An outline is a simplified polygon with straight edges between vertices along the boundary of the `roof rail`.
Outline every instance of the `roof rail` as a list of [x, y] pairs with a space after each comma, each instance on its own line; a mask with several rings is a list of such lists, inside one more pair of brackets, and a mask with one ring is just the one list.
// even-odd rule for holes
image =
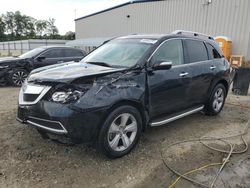
[[214, 38], [208, 35], [196, 32], [190, 31], [180, 30], [176, 30], [171, 33], [173, 34], [177, 34], [175, 35], [180, 34], [180, 35], [183, 34], [195, 36], [207, 38], [213, 40], [214, 40]]

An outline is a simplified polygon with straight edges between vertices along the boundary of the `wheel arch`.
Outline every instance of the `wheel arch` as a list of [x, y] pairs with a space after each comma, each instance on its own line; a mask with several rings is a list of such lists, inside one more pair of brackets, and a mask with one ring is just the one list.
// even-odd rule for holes
[[226, 91], [226, 96], [227, 96], [229, 88], [229, 82], [228, 84], [227, 80], [223, 79], [220, 79], [216, 80], [213, 82], [212, 83], [210, 86], [209, 91], [208, 89], [208, 94], [206, 99], [206, 103], [210, 98], [214, 88], [219, 84], [221, 84], [225, 87]]
[[210, 97], [213, 90], [216, 86], [216, 85], [221, 84], [225, 87], [226, 91], [226, 96], [227, 94], [229, 89], [229, 85], [228, 81], [222, 78], [218, 79], [217, 79], [212, 82], [208, 91], [209, 91], [208, 100], [209, 98]]
[[[213, 115], [217, 115], [222, 109], [224, 105], [225, 101], [228, 91], [230, 85], [229, 84], [226, 80], [222, 79], [219, 80], [215, 82], [214, 83], [210, 89], [209, 97], [205, 103], [205, 105], [204, 110], [205, 114], [210, 116]], [[219, 110], [220, 111], [215, 111], [212, 106], [214, 98], [214, 93], [216, 88], [219, 84], [223, 85], [225, 87], [226, 93], [224, 97], [224, 100], [222, 105]]]
[[9, 77], [12, 73], [13, 73], [18, 70], [23, 70], [29, 73], [31, 72], [25, 67], [20, 66], [16, 66], [14, 67], [9, 70], [8, 71], [7, 73]]
[[107, 111], [105, 115], [104, 119], [107, 118], [108, 113], [109, 114], [115, 109], [121, 106], [127, 106], [125, 105], [131, 106], [137, 109], [139, 112], [141, 116], [142, 120], [143, 127], [143, 131], [145, 131], [148, 124], [148, 113], [146, 109], [142, 103], [137, 101], [131, 100], [122, 100], [118, 101], [111, 105], [111, 106]]
[[220, 84], [221, 84], [225, 87], [226, 91], [226, 95], [227, 95], [229, 90], [229, 86], [228, 82], [224, 79], [222, 79], [217, 82], [216, 83], [213, 88], [217, 85]]

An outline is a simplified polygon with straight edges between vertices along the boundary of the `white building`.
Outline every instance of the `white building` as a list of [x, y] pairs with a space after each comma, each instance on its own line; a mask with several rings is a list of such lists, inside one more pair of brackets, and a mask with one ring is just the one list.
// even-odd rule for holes
[[169, 33], [175, 30], [189, 30], [207, 34], [213, 36], [226, 36], [232, 39], [232, 54], [244, 55], [248, 59], [250, 59], [250, 0], [153, 0], [138, 0], [136, 1], [132, 1], [98, 12], [79, 18], [75, 20], [76, 34], [76, 39], [102, 38], [119, 36], [136, 33]]

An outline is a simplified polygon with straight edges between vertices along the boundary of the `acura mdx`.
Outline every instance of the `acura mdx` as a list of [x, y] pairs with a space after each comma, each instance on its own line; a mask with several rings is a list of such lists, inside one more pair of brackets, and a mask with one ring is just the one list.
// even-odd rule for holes
[[208, 115], [217, 115], [222, 109], [227, 95], [230, 82], [230, 70], [229, 63], [224, 57], [218, 45], [212, 37], [195, 32], [178, 31], [165, 35], [133, 35], [116, 38], [107, 42], [89, 54], [78, 63], [69, 62], [33, 70], [20, 90], [17, 120], [29, 124], [45, 134], [49, 133], [63, 135], [77, 143], [93, 141], [103, 153], [112, 158], [120, 157], [130, 152], [137, 143], [143, 131], [150, 127], [159, 126], [191, 114], [201, 111]]

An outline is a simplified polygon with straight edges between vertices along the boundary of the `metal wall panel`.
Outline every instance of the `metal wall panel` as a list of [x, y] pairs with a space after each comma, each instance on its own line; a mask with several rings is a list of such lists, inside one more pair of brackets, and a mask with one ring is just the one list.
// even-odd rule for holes
[[[208, 34], [213, 36], [224, 35], [232, 39], [233, 45], [233, 54], [242, 54], [250, 58], [249, 48], [250, 26], [250, 0], [212, 0], [212, 4], [207, 4], [208, 0], [164, 0], [166, 1], [161, 1], [142, 3], [134, 3], [92, 16], [82, 19], [76, 21], [76, 38], [81, 39], [95, 37], [105, 37], [120, 36], [135, 33], [169, 33], [175, 30], [181, 29], [195, 31]], [[127, 15], [131, 16], [128, 19]]]

